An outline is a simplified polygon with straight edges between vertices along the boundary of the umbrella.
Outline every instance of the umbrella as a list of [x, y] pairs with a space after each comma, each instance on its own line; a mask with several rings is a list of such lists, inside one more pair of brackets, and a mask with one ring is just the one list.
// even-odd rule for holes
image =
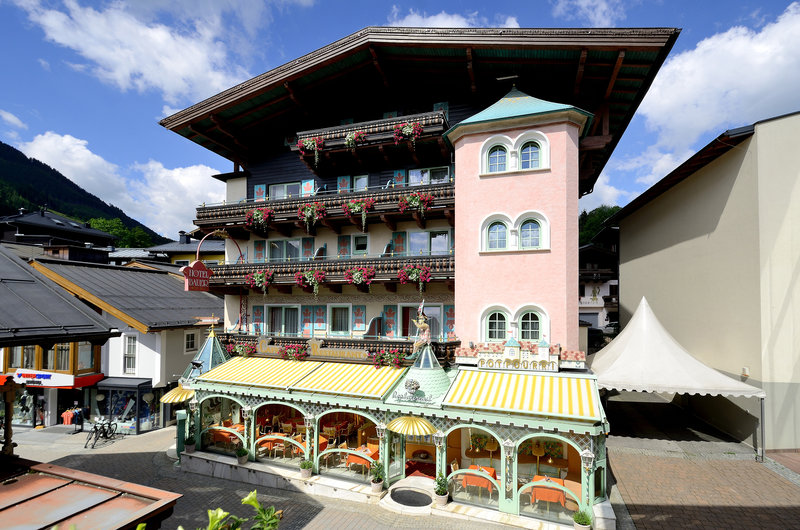
[[421, 417], [404, 416], [392, 420], [386, 427], [387, 429], [400, 434], [418, 436], [434, 434], [437, 430], [429, 421]]

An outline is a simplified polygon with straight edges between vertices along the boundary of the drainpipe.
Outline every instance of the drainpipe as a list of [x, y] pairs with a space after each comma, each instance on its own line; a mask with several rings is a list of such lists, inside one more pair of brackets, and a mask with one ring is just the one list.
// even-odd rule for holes
[[765, 442], [765, 426], [764, 422], [765, 414], [765, 398], [761, 396], [760, 401], [760, 438], [761, 438], [757, 456], [756, 461], [760, 462], [764, 462]]

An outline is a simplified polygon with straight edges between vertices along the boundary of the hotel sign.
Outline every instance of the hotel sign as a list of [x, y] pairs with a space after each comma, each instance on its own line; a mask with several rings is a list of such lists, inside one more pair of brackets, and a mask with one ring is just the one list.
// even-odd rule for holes
[[209, 291], [209, 285], [211, 276], [213, 275], [213, 271], [207, 268], [202, 261], [194, 261], [188, 266], [181, 267], [180, 271], [184, 276], [185, 278], [184, 291]]

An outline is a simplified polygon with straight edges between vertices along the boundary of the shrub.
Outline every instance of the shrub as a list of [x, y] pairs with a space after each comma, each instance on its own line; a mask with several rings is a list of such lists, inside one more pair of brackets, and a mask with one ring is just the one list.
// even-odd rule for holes
[[302, 460], [299, 465], [301, 469], [309, 469], [313, 468], [313, 462], [310, 460]]
[[583, 511], [576, 511], [573, 515], [574, 522], [580, 525], [591, 525], [592, 520], [590, 515]]
[[249, 451], [245, 448], [243, 446], [239, 446], [236, 450], [235, 454], [236, 454], [237, 457], [241, 457], [249, 455]]
[[447, 480], [442, 473], [439, 473], [435, 481], [435, 494], [441, 496], [448, 494], [448, 484]]
[[385, 477], [384, 467], [381, 462], [376, 462], [372, 464], [370, 471], [372, 478], [372, 483], [378, 483], [383, 481]]

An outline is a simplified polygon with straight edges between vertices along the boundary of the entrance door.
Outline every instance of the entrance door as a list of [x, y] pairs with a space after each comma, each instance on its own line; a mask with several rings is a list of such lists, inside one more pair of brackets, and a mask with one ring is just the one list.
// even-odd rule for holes
[[405, 436], [387, 430], [386, 434], [389, 438], [389, 461], [387, 473], [387, 480], [389, 485], [398, 481], [405, 477]]

